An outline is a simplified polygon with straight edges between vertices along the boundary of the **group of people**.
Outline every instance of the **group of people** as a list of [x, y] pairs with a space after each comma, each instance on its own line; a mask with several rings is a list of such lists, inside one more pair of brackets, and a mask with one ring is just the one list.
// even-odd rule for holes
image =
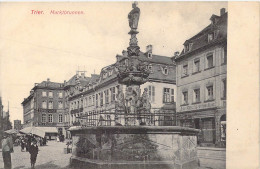
[[27, 136], [23, 136], [19, 138], [19, 143], [21, 146], [21, 151], [24, 151], [24, 148], [26, 148], [26, 151], [29, 151], [29, 148], [31, 144], [32, 140], [36, 141], [37, 146], [45, 146], [47, 144], [47, 140], [46, 137], [42, 138], [41, 137], [37, 137], [29, 135], [25, 135]]
[[[37, 157], [39, 150], [37, 140], [40, 138], [37, 138], [31, 134], [30, 135], [22, 136], [19, 140], [21, 147], [21, 151], [24, 151], [24, 148], [26, 148], [26, 152], [30, 152], [31, 168], [34, 169]], [[10, 169], [12, 168], [11, 157], [11, 153], [13, 153], [13, 144], [12, 137], [9, 135], [5, 133], [4, 132], [3, 138], [1, 142], [2, 146], [2, 152], [4, 164], [4, 169]], [[42, 144], [44, 143], [44, 139], [42, 139]], [[45, 145], [46, 143], [46, 138], [45, 140]]]
[[37, 137], [31, 134], [28, 135], [20, 137], [20, 142], [19, 140], [21, 147], [21, 151], [24, 151], [24, 148], [27, 150], [25, 151], [30, 153], [31, 167], [33, 169], [34, 169], [37, 157], [39, 150], [38, 145], [42, 145], [41, 146], [45, 144], [46, 146], [46, 138], [43, 138]]

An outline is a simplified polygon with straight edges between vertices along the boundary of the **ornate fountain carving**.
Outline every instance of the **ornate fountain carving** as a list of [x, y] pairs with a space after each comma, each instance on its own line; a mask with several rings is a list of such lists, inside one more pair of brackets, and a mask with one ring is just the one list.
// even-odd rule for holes
[[[140, 85], [141, 85], [148, 81], [148, 77], [150, 72], [147, 67], [150, 63], [140, 60], [139, 56], [140, 52], [137, 39], [135, 35], [139, 33], [137, 30], [140, 14], [140, 10], [137, 6], [137, 2], [134, 2], [132, 6], [133, 8], [131, 12], [129, 13], [128, 17], [129, 21], [129, 25], [131, 29], [129, 33], [131, 36], [129, 46], [127, 49], [127, 54], [125, 53], [120, 57], [117, 58], [116, 66], [118, 70], [118, 75], [119, 83], [127, 86], [125, 99], [121, 102], [125, 104], [125, 119], [126, 125], [136, 125], [145, 124], [140, 114], [150, 112], [150, 105], [147, 94], [147, 88], [145, 92], [141, 98], [141, 94]], [[122, 112], [122, 108], [119, 104], [115, 107], [117, 112]], [[119, 95], [121, 95], [120, 93], [119, 91]]]

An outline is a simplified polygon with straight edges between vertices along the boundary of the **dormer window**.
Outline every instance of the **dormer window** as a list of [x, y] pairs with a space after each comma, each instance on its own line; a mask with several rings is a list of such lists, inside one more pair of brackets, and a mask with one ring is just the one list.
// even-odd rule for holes
[[150, 73], [153, 73], [153, 68], [152, 64], [149, 64], [148, 67], [148, 71], [149, 69]]
[[152, 59], [152, 53], [149, 52], [148, 54], [148, 58], [151, 59]]
[[111, 76], [113, 72], [113, 70], [109, 71], [109, 76]]
[[208, 34], [208, 42], [212, 41], [213, 39], [213, 33], [209, 33], [211, 34]]
[[185, 52], [188, 52], [189, 50], [189, 45], [185, 45]]
[[218, 37], [219, 31], [220, 30], [215, 30], [214, 33], [214, 39], [216, 39]]
[[193, 43], [188, 43], [190, 44], [185, 45], [185, 52], [187, 52], [191, 50], [192, 48]]
[[163, 74], [168, 75], [168, 68], [164, 68], [163, 70]]
[[192, 48], [193, 43], [189, 43], [189, 52]]
[[107, 73], [104, 73], [103, 76], [104, 80], [107, 76]]

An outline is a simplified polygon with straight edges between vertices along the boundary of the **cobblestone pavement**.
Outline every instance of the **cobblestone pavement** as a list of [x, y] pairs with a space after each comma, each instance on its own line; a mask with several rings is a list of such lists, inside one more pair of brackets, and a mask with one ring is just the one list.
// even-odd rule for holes
[[[69, 161], [71, 154], [64, 154], [64, 149], [67, 145], [64, 143], [53, 141], [49, 141], [47, 146], [45, 146], [39, 147], [39, 153], [37, 159], [35, 168], [38, 169], [47, 169], [45, 168], [52, 169], [69, 169]], [[30, 156], [28, 152], [21, 152], [20, 147], [21, 146], [18, 146], [14, 147], [14, 153], [12, 153], [12, 165], [13, 169], [30, 169]], [[0, 154], [0, 169], [3, 169], [3, 164], [2, 151]]]

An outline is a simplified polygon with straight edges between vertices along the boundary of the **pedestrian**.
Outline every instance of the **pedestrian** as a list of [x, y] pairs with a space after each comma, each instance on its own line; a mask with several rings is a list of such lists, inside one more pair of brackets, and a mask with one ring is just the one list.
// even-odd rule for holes
[[37, 155], [39, 150], [37, 145], [37, 141], [35, 140], [34, 140], [31, 145], [29, 149], [31, 164], [31, 169], [34, 169], [35, 168], [36, 158], [37, 160]]
[[21, 139], [21, 151], [24, 151], [25, 144], [25, 140], [23, 136]]
[[2, 153], [4, 164], [4, 169], [11, 169], [12, 167], [11, 157], [11, 153], [13, 153], [13, 144], [11, 138], [9, 137], [8, 136], [5, 132], [4, 135], [4, 136], [1, 143], [2, 145]]

